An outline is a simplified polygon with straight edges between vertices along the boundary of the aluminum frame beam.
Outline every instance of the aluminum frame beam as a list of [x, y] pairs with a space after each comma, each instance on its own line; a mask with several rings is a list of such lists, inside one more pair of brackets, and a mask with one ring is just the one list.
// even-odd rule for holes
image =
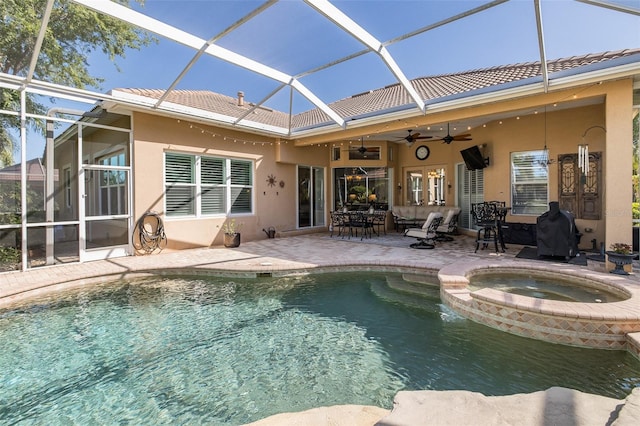
[[418, 108], [424, 113], [426, 108], [425, 103], [393, 58], [384, 45], [368, 32], [349, 17], [326, 0], [303, 0], [310, 6], [325, 17], [366, 46], [371, 51], [377, 54], [408, 93]]
[[542, 13], [540, 0], [534, 0], [534, 5], [539, 49], [540, 55], [541, 73], [543, 81], [544, 92], [547, 93], [549, 86], [549, 78], [546, 57], [545, 40], [543, 30], [542, 17]]
[[[198, 51], [207, 44], [206, 40], [179, 29], [143, 14], [108, 0], [70, 0], [86, 7], [163, 37]], [[330, 117], [335, 123], [344, 128], [346, 123], [341, 117], [310, 90], [294, 77], [256, 61], [219, 46], [212, 44], [203, 49], [205, 53], [214, 57], [293, 87], [312, 103]]]

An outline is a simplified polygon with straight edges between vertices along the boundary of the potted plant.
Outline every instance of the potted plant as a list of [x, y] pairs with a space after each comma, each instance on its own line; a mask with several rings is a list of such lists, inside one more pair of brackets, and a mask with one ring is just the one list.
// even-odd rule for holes
[[606, 252], [609, 261], [616, 265], [614, 269], [609, 272], [622, 275], [628, 275], [628, 272], [624, 268], [625, 265], [631, 265], [633, 260], [634, 256], [631, 245], [624, 243], [615, 243], [610, 246], [611, 250]]
[[225, 247], [238, 247], [240, 244], [240, 228], [242, 227], [242, 223], [238, 223], [234, 218], [223, 224], [222, 227], [224, 241], [223, 242]]

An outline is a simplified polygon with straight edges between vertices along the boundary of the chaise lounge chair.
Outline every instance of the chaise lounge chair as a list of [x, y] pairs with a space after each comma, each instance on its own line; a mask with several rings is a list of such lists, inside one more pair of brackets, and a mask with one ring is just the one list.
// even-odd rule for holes
[[412, 237], [418, 239], [418, 242], [410, 245], [411, 248], [424, 249], [433, 249], [435, 246], [435, 240], [437, 236], [437, 228], [441, 225], [443, 218], [442, 213], [438, 212], [430, 212], [424, 224], [421, 228], [410, 228], [405, 231], [404, 236]]

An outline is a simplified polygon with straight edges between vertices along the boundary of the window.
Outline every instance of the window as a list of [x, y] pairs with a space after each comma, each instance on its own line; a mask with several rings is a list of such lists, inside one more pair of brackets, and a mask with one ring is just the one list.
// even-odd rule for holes
[[333, 188], [334, 192], [334, 210], [347, 206], [354, 209], [360, 208], [365, 209], [372, 205], [377, 209], [387, 209], [389, 201], [389, 189], [388, 168], [376, 168], [357, 167], [353, 168], [334, 168], [335, 183]]
[[168, 217], [204, 216], [248, 213], [252, 213], [253, 197], [253, 165], [251, 161], [226, 158], [210, 157], [171, 153], [165, 153], [165, 210]]
[[349, 148], [348, 160], [380, 160], [380, 151], [381, 151], [380, 147], [354, 147]]
[[341, 148], [339, 147], [333, 147], [332, 152], [332, 161], [339, 161], [341, 158]]
[[[127, 183], [126, 176], [126, 172], [122, 170], [99, 170], [100, 200], [100, 205], [99, 210], [101, 215], [117, 215], [126, 213], [126, 189]], [[119, 167], [125, 166], [125, 152], [121, 152], [99, 159], [98, 164], [105, 166], [110, 166]]]
[[515, 152], [511, 154], [511, 214], [516, 215], [533, 215], [537, 216], [548, 210], [548, 169], [546, 164], [542, 161], [543, 153], [542, 149], [537, 151]]
[[195, 215], [195, 196], [196, 192], [195, 179], [195, 156], [173, 154], [167, 153], [165, 157], [165, 210], [168, 217], [173, 216], [191, 216]]
[[406, 205], [423, 205], [424, 201], [423, 192], [423, 174], [421, 170], [412, 170], [407, 172], [406, 176], [407, 194], [407, 201]]

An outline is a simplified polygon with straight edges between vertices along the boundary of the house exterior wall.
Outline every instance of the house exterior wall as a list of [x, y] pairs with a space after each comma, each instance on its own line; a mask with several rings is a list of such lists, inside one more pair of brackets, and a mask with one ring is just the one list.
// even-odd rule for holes
[[[632, 137], [633, 99], [632, 80], [626, 79], [607, 84], [611, 89], [607, 92], [606, 105], [606, 144], [607, 154], [605, 158], [606, 188], [605, 199], [605, 228], [606, 237], [605, 246], [608, 251], [612, 243], [621, 243], [632, 244], [632, 173], [633, 151]], [[608, 269], [613, 268], [613, 264], [608, 263]]]
[[[511, 206], [511, 176], [510, 157], [512, 152], [542, 150], [545, 144], [545, 120], [544, 107], [522, 104], [516, 108], [527, 108], [529, 113], [500, 120], [488, 121], [483, 125], [470, 130], [462, 129], [452, 130], [450, 134], [471, 133], [472, 141], [455, 141], [448, 145], [438, 141], [425, 141], [432, 152], [426, 161], [417, 160], [414, 149], [422, 143], [417, 143], [410, 147], [400, 143], [398, 161], [401, 166], [396, 169], [394, 180], [403, 183], [403, 170], [420, 167], [427, 169], [444, 167], [449, 184], [446, 195], [446, 205], [456, 205], [456, 164], [463, 162], [460, 151], [473, 145], [485, 145], [481, 149], [485, 157], [489, 157], [490, 165], [484, 169], [484, 199], [506, 201], [507, 206]], [[546, 142], [553, 163], [549, 165], [549, 201], [558, 201], [559, 166], [557, 159], [559, 154], [577, 153], [578, 145], [583, 142], [582, 135], [590, 126], [606, 127], [607, 108], [619, 111], [621, 106], [602, 102], [603, 92], [595, 95], [592, 102], [597, 103], [578, 108], [563, 109], [547, 106], [546, 121]], [[580, 246], [584, 248], [591, 248], [591, 240], [595, 238], [598, 243], [605, 242], [605, 220], [608, 214], [606, 204], [613, 201], [604, 197], [606, 192], [615, 193], [614, 200], [622, 200], [622, 208], [629, 210], [628, 219], [618, 226], [631, 237], [630, 194], [619, 192], [617, 187], [606, 186], [611, 172], [607, 158], [605, 138], [610, 137], [602, 131], [592, 131], [583, 141], [588, 143], [590, 152], [602, 152], [602, 212], [600, 220], [576, 220], [577, 228], [584, 234]], [[536, 223], [537, 216], [508, 214], [507, 222]], [[629, 175], [626, 181], [631, 182], [631, 142], [623, 157], [629, 165], [615, 172]], [[625, 121], [625, 126], [631, 126], [630, 101]], [[473, 112], [481, 116], [486, 113], [486, 109], [479, 108]], [[406, 197], [398, 196], [396, 203], [401, 204]], [[632, 141], [630, 131], [625, 140]], [[610, 85], [606, 92], [616, 89]], [[584, 233], [584, 229], [592, 229], [590, 233]], [[618, 236], [616, 241], [627, 238]], [[624, 92], [632, 94], [628, 87]], [[445, 128], [441, 135], [446, 134]], [[622, 164], [618, 159], [616, 164]]]
[[[577, 145], [583, 142], [582, 134], [592, 126], [603, 126], [607, 131], [590, 131], [583, 140], [588, 143], [590, 152], [602, 151], [602, 181], [603, 191], [601, 220], [593, 221], [577, 220], [577, 226], [581, 232], [587, 227], [594, 231], [583, 236], [581, 247], [590, 248], [592, 238], [604, 243], [607, 248], [614, 242], [631, 243], [631, 200], [633, 91], [633, 79], [622, 79], [606, 82], [595, 81], [591, 84], [513, 100], [489, 103], [481, 106], [437, 113], [411, 123], [422, 127], [434, 122], [463, 120], [470, 117], [479, 117], [512, 111], [524, 111], [519, 120], [514, 117], [495, 122], [490, 120], [485, 127], [459, 130], [451, 134], [472, 132], [473, 142], [454, 142], [450, 145], [434, 142], [426, 142], [432, 150], [428, 160], [421, 162], [414, 157], [415, 144], [412, 148], [399, 145], [398, 163], [403, 167], [398, 167], [395, 173], [395, 182], [401, 182], [403, 168], [420, 164], [430, 166], [445, 164], [447, 176], [451, 177], [452, 187], [448, 189], [447, 204], [455, 203], [454, 182], [455, 164], [462, 161], [458, 151], [469, 146], [487, 144], [483, 152], [490, 157], [491, 165], [484, 170], [485, 200], [506, 200], [509, 206], [510, 194], [510, 177], [509, 154], [514, 151], [540, 149], [544, 146], [544, 121], [541, 114], [547, 104], [547, 144], [552, 160], [562, 153], [577, 153]], [[550, 166], [549, 187], [549, 201], [558, 200], [558, 167], [557, 162]], [[552, 105], [577, 99], [589, 99], [597, 103], [586, 107], [556, 110]], [[536, 216], [509, 216], [506, 221], [535, 223]]]
[[[451, 129], [451, 134], [471, 133], [473, 141], [455, 141], [448, 145], [437, 141], [421, 140], [410, 147], [403, 143], [389, 143], [387, 147], [394, 151], [392, 159], [386, 158], [380, 161], [392, 168], [393, 204], [403, 204], [405, 190], [397, 191], [397, 184], [403, 184], [403, 171], [410, 167], [445, 168], [447, 184], [446, 205], [456, 205], [456, 165], [462, 162], [460, 151], [473, 145], [482, 145], [484, 155], [490, 157], [490, 165], [484, 171], [484, 196], [486, 200], [503, 200], [511, 204], [510, 156], [512, 152], [541, 150], [546, 144], [554, 161], [549, 167], [549, 201], [558, 200], [558, 155], [577, 153], [578, 143], [589, 143], [589, 152], [602, 152], [602, 212], [600, 220], [577, 219], [578, 230], [584, 234], [580, 247], [590, 249], [592, 238], [608, 246], [613, 242], [631, 242], [631, 185], [620, 185], [619, 182], [631, 182], [631, 154], [632, 82], [629, 78], [615, 81], [558, 91], [438, 113], [416, 118], [412, 125], [425, 126], [432, 122], [446, 122], [518, 111], [523, 113], [500, 120], [487, 119], [483, 125], [470, 129]], [[296, 165], [325, 167], [326, 190], [325, 200], [331, 200], [331, 167], [341, 166], [340, 162], [330, 161], [333, 147], [346, 141], [345, 134], [326, 134], [321, 140], [317, 136], [299, 141], [284, 141], [236, 131], [200, 125], [191, 128], [188, 122], [142, 113], [134, 113], [134, 220], [148, 210], [164, 213], [163, 153], [167, 151], [236, 157], [255, 161], [255, 187], [254, 214], [238, 217], [243, 224], [242, 241], [267, 238], [263, 230], [273, 225], [278, 232], [296, 230]], [[170, 248], [174, 249], [222, 244], [220, 227], [226, 218], [211, 217], [196, 219], [164, 219]], [[422, 144], [428, 145], [432, 154], [424, 162], [416, 158], [414, 149]], [[535, 223], [538, 216], [508, 215], [507, 222]], [[584, 99], [583, 106], [566, 108], [562, 102]], [[600, 126], [608, 130], [590, 132], [583, 138], [585, 131], [593, 126]], [[276, 176], [276, 186], [270, 186], [267, 181], [268, 176]], [[361, 134], [375, 134], [374, 128], [362, 128]], [[369, 140], [365, 145], [380, 144]]]
[[[164, 214], [164, 166], [163, 153], [168, 152], [230, 157], [254, 161], [254, 214], [233, 215], [237, 222], [242, 224], [241, 233], [242, 242], [268, 238], [263, 230], [272, 226], [279, 232], [296, 230], [296, 186], [297, 164], [328, 167], [328, 149], [322, 146], [296, 148], [292, 142], [281, 142], [275, 139], [224, 129], [188, 123], [180, 120], [141, 113], [133, 113], [134, 138], [133, 159], [134, 181], [134, 221], [150, 210], [162, 214], [168, 242], [167, 249], [179, 249], [223, 244], [222, 226], [227, 217], [167, 218]], [[271, 186], [268, 181], [269, 176], [275, 176], [275, 186]]]

